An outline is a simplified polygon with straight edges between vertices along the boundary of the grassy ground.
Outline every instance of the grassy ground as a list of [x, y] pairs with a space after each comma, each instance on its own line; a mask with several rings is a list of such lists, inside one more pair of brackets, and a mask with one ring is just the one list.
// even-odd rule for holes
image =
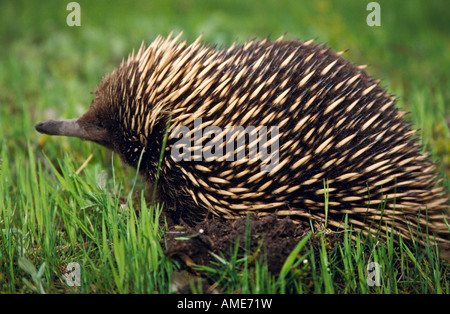
[[[184, 37], [191, 41], [203, 32], [205, 42], [224, 45], [254, 37], [277, 37], [287, 32], [287, 38], [316, 39], [337, 51], [351, 49], [344, 55], [357, 64], [369, 63], [368, 73], [381, 79], [390, 92], [400, 96], [399, 106], [411, 112], [409, 118], [420, 131], [421, 140], [441, 169], [445, 187], [449, 191], [450, 165], [450, 81], [448, 73], [450, 66], [450, 17], [445, 0], [419, 1], [381, 1], [381, 27], [369, 27], [366, 23], [368, 1], [203, 1], [148, 1], [81, 1], [81, 27], [69, 27], [66, 23], [68, 1], [0, 1], [0, 8], [0, 188], [0, 293], [48, 292], [59, 293], [172, 292], [179, 275], [180, 264], [164, 256], [163, 229], [156, 223], [161, 209], [146, 205], [141, 196], [142, 183], [133, 170], [122, 166], [117, 156], [95, 145], [68, 138], [53, 138], [36, 134], [34, 124], [45, 119], [77, 117], [87, 109], [96, 85], [105, 73], [112, 70], [133, 48], [137, 49], [143, 40], [150, 42], [159, 34], [184, 30]], [[230, 261], [218, 257], [215, 267], [199, 269], [209, 283], [222, 292], [276, 293], [280, 292], [381, 293], [450, 293], [450, 265], [439, 259], [439, 251], [432, 245], [423, 250], [413, 244], [369, 241], [353, 244], [344, 232], [340, 242], [330, 242], [327, 235], [314, 234], [316, 246], [300, 240], [297, 252], [293, 252], [280, 274], [268, 274], [263, 260], [250, 265], [245, 255], [233, 254]], [[369, 287], [366, 280], [368, 262], [377, 262], [381, 267], [381, 285]], [[64, 277], [68, 265], [73, 262], [80, 264], [80, 286], [70, 287]], [[195, 292], [205, 292], [199, 277], [186, 281]], [[135, 214], [134, 208], [140, 208], [139, 219]]]

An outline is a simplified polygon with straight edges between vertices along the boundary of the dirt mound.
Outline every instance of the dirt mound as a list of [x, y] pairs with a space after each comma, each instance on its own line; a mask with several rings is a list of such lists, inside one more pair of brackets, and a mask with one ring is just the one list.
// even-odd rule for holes
[[284, 262], [299, 241], [310, 229], [306, 223], [295, 222], [288, 217], [280, 219], [275, 215], [259, 217], [254, 216], [244, 217], [234, 220], [228, 220], [215, 217], [208, 218], [192, 226], [187, 225], [173, 226], [166, 232], [165, 242], [167, 246], [165, 254], [172, 257], [178, 257], [187, 264], [210, 265], [212, 257], [211, 252], [217, 254], [222, 253], [227, 260], [230, 256], [230, 246], [236, 243], [239, 247], [238, 253], [242, 257], [247, 247], [249, 256], [266, 258], [269, 271], [274, 274], [279, 273]]

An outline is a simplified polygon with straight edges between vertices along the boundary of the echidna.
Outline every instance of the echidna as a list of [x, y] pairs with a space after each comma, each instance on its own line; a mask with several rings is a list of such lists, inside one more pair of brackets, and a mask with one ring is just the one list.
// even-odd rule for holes
[[444, 220], [444, 211], [447, 207], [442, 187], [438, 187], [435, 166], [421, 149], [409, 122], [403, 119], [404, 114], [395, 107], [395, 97], [389, 94], [359, 66], [355, 65], [323, 46], [292, 40], [252, 40], [240, 45], [236, 43], [226, 49], [218, 49], [201, 43], [200, 37], [191, 44], [179, 40], [181, 34], [175, 38], [160, 36], [147, 47], [143, 45], [99, 84], [88, 112], [78, 119], [46, 122], [35, 125], [38, 131], [45, 134], [72, 136], [98, 143], [118, 153], [125, 162], [136, 168], [149, 183], [155, 181], [159, 167], [160, 198], [168, 208], [174, 208], [183, 215], [210, 212], [228, 218], [234, 218], [249, 212], [285, 216], [323, 221], [327, 217], [328, 226], [343, 227], [346, 213], [352, 227], [366, 231], [391, 229], [409, 239], [418, 229], [433, 231], [438, 238], [445, 240], [449, 232]]

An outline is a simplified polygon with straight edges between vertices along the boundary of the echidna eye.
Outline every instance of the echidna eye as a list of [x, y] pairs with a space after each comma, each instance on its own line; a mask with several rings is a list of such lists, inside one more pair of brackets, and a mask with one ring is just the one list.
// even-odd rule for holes
[[104, 127], [104, 125], [101, 119], [99, 118], [101, 117], [97, 117], [97, 122], [96, 124], [99, 129], [103, 129]]

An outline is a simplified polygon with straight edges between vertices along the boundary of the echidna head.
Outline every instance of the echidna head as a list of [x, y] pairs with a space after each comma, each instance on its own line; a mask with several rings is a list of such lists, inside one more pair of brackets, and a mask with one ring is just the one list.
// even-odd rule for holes
[[134, 126], [133, 117], [128, 116], [119, 109], [130, 105], [134, 100], [129, 98], [126, 77], [124, 73], [129, 65], [124, 64], [115, 71], [104, 78], [94, 93], [94, 97], [88, 111], [79, 118], [75, 119], [61, 120], [50, 120], [40, 123], [35, 126], [36, 130], [43, 134], [75, 137], [97, 143], [110, 149], [120, 154], [126, 162], [135, 167], [143, 151], [144, 146], [141, 137]]

